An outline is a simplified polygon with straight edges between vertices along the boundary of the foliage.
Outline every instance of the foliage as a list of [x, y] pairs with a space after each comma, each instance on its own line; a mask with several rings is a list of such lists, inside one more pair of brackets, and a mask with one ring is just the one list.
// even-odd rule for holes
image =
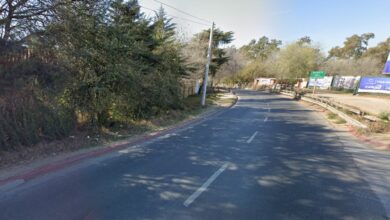
[[[220, 47], [227, 44], [231, 43], [233, 40], [233, 32], [225, 32], [217, 28], [213, 30], [212, 53], [212, 60], [210, 66], [210, 75], [211, 77], [215, 77], [217, 72], [221, 66], [229, 61], [229, 57], [226, 55], [226, 51]], [[204, 57], [206, 57], [210, 33], [210, 30], [205, 30], [193, 37], [193, 41], [195, 41], [199, 43], [198, 47], [203, 48], [204, 53]]]
[[230, 78], [235, 77], [238, 73], [240, 71], [247, 65], [247, 59], [243, 53], [239, 50], [233, 46], [225, 49], [226, 53], [226, 54], [229, 58], [229, 61], [223, 64], [218, 71], [214, 79], [216, 79], [215, 80], [217, 84], [222, 82], [230, 84], [229, 82], [228, 82]]
[[0, 100], [0, 150], [8, 150], [15, 149], [20, 146], [25, 145], [23, 146], [34, 144], [42, 140], [50, 140], [62, 138], [68, 136], [70, 132], [74, 129], [75, 120], [71, 111], [65, 109], [58, 106], [52, 106], [37, 99], [31, 91], [21, 91], [18, 95]]
[[175, 43], [174, 34], [175, 27], [165, 15], [163, 11], [159, 12], [153, 21], [142, 16], [139, 5], [135, 0], [127, 3], [118, 0], [113, 2], [108, 14], [103, 2], [87, 3], [79, 3], [63, 9], [59, 15], [59, 21], [50, 26], [48, 38], [55, 44], [58, 49], [57, 53], [65, 60], [73, 74], [71, 86], [67, 88], [64, 94], [64, 98], [69, 106], [88, 116], [89, 120], [94, 127], [107, 126], [114, 121], [144, 118], [157, 113], [155, 109], [174, 108], [180, 107], [180, 84], [179, 79], [186, 74], [186, 67], [179, 53], [180, 47]]
[[380, 65], [382, 65], [386, 62], [388, 55], [390, 51], [390, 36], [386, 41], [382, 42], [380, 42], [377, 46], [369, 48], [368, 49], [363, 55], [364, 58], [368, 58], [367, 57], [378, 60], [379, 63], [380, 61]]
[[302, 44], [301, 42], [297, 42], [286, 46], [287, 47], [280, 51], [280, 54], [278, 58], [279, 68], [278, 72], [276, 73], [278, 78], [291, 78], [289, 79], [303, 78], [308, 76], [309, 72], [318, 69], [323, 60], [323, 56], [319, 48], [315, 47], [310, 44]]
[[[183, 53], [184, 44], [176, 39], [176, 27], [161, 8], [153, 17], [146, 17], [141, 11], [137, 0], [58, 1], [36, 0], [10, 0], [5, 2], [1, 1], [0, 32], [0, 48], [3, 52], [0, 61], [0, 146], [5, 149], [34, 144], [43, 140], [50, 140], [65, 137], [76, 129], [89, 129], [95, 132], [109, 129], [119, 124], [131, 124], [137, 120], [148, 119], [167, 112], [185, 108], [182, 92], [184, 85], [182, 80], [192, 74], [195, 65]], [[218, 46], [231, 42], [233, 33], [215, 29], [214, 71], [229, 60]], [[195, 36], [201, 43], [207, 31]]]
[[271, 54], [280, 49], [280, 45], [282, 44], [282, 41], [275, 39], [269, 39], [268, 37], [264, 36], [257, 41], [253, 39], [248, 45], [244, 45], [244, 46], [240, 48], [240, 51], [248, 58], [252, 60], [261, 59], [259, 60], [264, 60], [268, 58]]
[[366, 34], [358, 35], [351, 35], [353, 36], [347, 38], [345, 42], [343, 47], [336, 47], [332, 48], [329, 52], [329, 56], [330, 58], [334, 57], [339, 58], [352, 59], [350, 58], [356, 59], [360, 58], [367, 50], [369, 40], [375, 37], [376, 36], [372, 33], [364, 33]]
[[321, 68], [329, 74], [334, 75], [340, 74], [341, 75], [355, 76], [368, 75], [377, 75], [381, 73], [383, 69], [383, 63], [380, 62], [380, 60], [372, 56], [366, 56], [359, 59], [332, 59], [328, 60], [322, 64]]
[[307, 77], [308, 73], [314, 69], [318, 69], [324, 58], [319, 48], [313, 45], [310, 38], [304, 37], [293, 43], [288, 45], [283, 48], [279, 49], [280, 40], [273, 40], [269, 41], [265, 36], [256, 43], [253, 41], [248, 45], [243, 46], [240, 50], [247, 54], [250, 54], [257, 50], [259, 55], [251, 55], [251, 61], [243, 68], [239, 72], [238, 76], [235, 76], [231, 81], [235, 82], [248, 83], [253, 82], [253, 79], [259, 77], [265, 77], [281, 79], [292, 79], [293, 81], [299, 78]]
[[383, 120], [388, 121], [390, 120], [390, 112], [381, 112], [378, 116], [379, 118]]
[[368, 48], [368, 41], [376, 36], [372, 33], [366, 33], [361, 35], [354, 35], [346, 39], [343, 47], [334, 47], [329, 51], [329, 55], [326, 59], [319, 46], [315, 45], [310, 37], [306, 36], [299, 39], [295, 42], [291, 43], [280, 48], [281, 41], [264, 37], [260, 38], [258, 41], [253, 40], [247, 45], [241, 46], [240, 51], [249, 61], [246, 65], [238, 70], [236, 74], [231, 74], [230, 78], [223, 81], [238, 85], [252, 83], [254, 78], [261, 77], [281, 79], [291, 79], [306, 78], [309, 72], [315, 70], [323, 70], [330, 75], [380, 75], [390, 50], [390, 38], [374, 47]]

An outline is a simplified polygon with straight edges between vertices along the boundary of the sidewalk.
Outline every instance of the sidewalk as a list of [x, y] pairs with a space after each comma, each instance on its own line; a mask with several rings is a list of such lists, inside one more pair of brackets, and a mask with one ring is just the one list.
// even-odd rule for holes
[[325, 94], [316, 94], [316, 96], [323, 98], [330, 99], [330, 100], [353, 108], [357, 108], [372, 115], [376, 115], [377, 116], [382, 112], [390, 112], [390, 95], [389, 98], [385, 97], [381, 98], [377, 97], [371, 97], [348, 94], [335, 94], [327, 93], [329, 94], [323, 93]]

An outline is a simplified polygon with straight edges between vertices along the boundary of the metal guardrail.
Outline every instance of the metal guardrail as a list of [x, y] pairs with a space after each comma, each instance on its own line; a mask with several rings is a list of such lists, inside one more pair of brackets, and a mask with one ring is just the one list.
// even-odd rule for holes
[[[342, 118], [348, 123], [354, 126], [362, 128], [367, 128], [368, 126], [355, 119], [352, 118], [342, 111], [342, 110], [346, 110], [353, 113], [363, 116], [364, 112], [360, 111], [360, 110], [342, 106], [343, 105], [333, 103], [328, 100], [326, 100], [316, 97], [309, 95], [310, 96], [305, 96], [301, 98], [302, 100], [316, 104], [328, 110]], [[294, 92], [290, 91], [283, 91], [280, 93], [290, 96], [294, 97]]]

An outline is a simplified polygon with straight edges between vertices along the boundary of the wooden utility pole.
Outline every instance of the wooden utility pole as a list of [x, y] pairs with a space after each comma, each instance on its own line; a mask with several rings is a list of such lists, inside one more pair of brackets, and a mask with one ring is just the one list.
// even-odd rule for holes
[[203, 107], [206, 106], [206, 97], [208, 81], [209, 70], [212, 54], [212, 45], [214, 26], [214, 21], [210, 30], [209, 46], [208, 44], [208, 47], [207, 60], [205, 72], [203, 84], [203, 88], [202, 95], [201, 104]]

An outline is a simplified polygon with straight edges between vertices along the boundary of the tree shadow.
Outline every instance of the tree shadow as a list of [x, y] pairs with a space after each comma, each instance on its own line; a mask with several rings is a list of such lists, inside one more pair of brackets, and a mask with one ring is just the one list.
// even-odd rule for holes
[[[50, 187], [54, 182], [30, 192], [30, 197], [37, 199], [28, 201], [21, 197], [6, 204], [0, 203], [0, 210], [4, 216], [15, 216], [18, 210], [25, 210], [32, 206], [30, 213], [33, 220], [39, 211], [50, 219], [59, 219], [58, 212], [67, 213], [67, 217], [86, 219], [387, 219], [383, 205], [363, 177], [351, 154], [337, 138], [336, 132], [316, 121], [313, 113], [286, 99], [264, 95], [260, 105], [269, 102], [272, 108], [271, 113], [254, 101], [241, 100], [237, 106], [190, 128], [162, 138], [145, 146], [136, 146], [119, 152], [121, 156], [103, 161], [98, 164], [58, 179], [57, 183], [62, 181], [67, 184], [54, 187]], [[229, 167], [187, 208], [183, 203], [219, 169], [227, 163]], [[375, 160], [377, 155], [365, 154], [366, 159]], [[247, 142], [256, 130], [258, 133], [251, 143]], [[60, 196], [50, 197], [60, 191], [66, 192]], [[266, 122], [262, 120], [266, 117], [270, 119]], [[42, 198], [47, 198], [42, 205]]]

